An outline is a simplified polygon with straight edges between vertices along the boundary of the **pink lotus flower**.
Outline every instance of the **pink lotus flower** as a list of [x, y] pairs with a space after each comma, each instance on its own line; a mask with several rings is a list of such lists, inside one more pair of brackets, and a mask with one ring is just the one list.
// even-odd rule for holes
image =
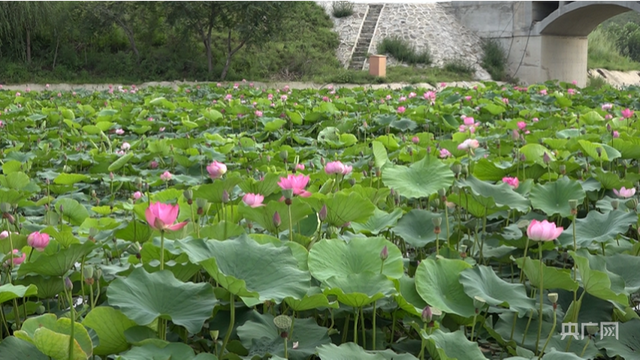
[[404, 113], [406, 110], [407, 109], [403, 106], [401, 106], [397, 108], [397, 112], [400, 114]]
[[567, 91], [569, 95], [574, 95], [576, 92], [576, 90], [572, 88], [569, 88]]
[[3, 265], [8, 268], [10, 261], [14, 267], [15, 266], [19, 265], [25, 261], [26, 259], [26, 254], [22, 253], [22, 255], [18, 257], [15, 256], [20, 253], [18, 249], [13, 249], [9, 260], [8, 258]]
[[310, 180], [309, 176], [301, 175], [303, 174], [297, 175], [289, 174], [286, 178], [282, 177], [278, 183], [282, 190], [293, 190], [293, 195], [298, 195], [302, 197], [307, 197], [311, 196], [311, 193], [305, 190], [305, 188]]
[[305, 165], [300, 163], [299, 162], [296, 166], [296, 170], [301, 170], [301, 171], [305, 169]]
[[282, 101], [286, 101], [288, 97], [286, 96], [288, 95], [282, 95], [281, 98]]
[[556, 239], [562, 233], [564, 229], [561, 227], [557, 227], [555, 223], [545, 220], [541, 222], [535, 220], [532, 220], [527, 229], [527, 235], [530, 240], [537, 241], [552, 241]]
[[156, 169], [158, 166], [158, 162], [154, 160], [149, 163], [149, 167], [152, 169]]
[[327, 163], [324, 169], [326, 174], [330, 175], [335, 174], [341, 174], [345, 170], [345, 166], [342, 162], [338, 161], [335, 161]]
[[613, 192], [617, 195], [616, 196], [623, 198], [629, 198], [635, 195], [636, 191], [636, 189], [634, 188], [627, 189], [624, 187], [623, 186], [620, 190], [614, 189], [613, 188]]
[[540, 89], [540, 94], [543, 95], [547, 95], [547, 91], [546, 89], [542, 89], [541, 91]]
[[179, 205], [173, 205], [157, 202], [151, 203], [145, 212], [145, 216], [148, 223], [152, 228], [163, 232], [167, 230], [175, 231], [180, 229], [187, 225], [187, 221], [175, 224], [174, 223], [177, 219], [179, 212]]
[[509, 99], [507, 98], [502, 98], [502, 102], [507, 105], [509, 104]]
[[419, 137], [418, 136], [414, 136], [413, 138], [412, 136], [412, 141], [414, 144], [418, 144], [420, 141]]
[[225, 100], [231, 100], [233, 96], [231, 94], [227, 94], [225, 97]]
[[464, 125], [469, 126], [473, 126], [475, 123], [475, 121], [473, 117], [464, 117], [463, 119]]
[[521, 121], [517, 123], [517, 125], [520, 130], [524, 130], [526, 127], [526, 123], [523, 121]]
[[465, 100], [467, 101], [471, 101], [472, 100], [472, 96], [465, 96]]
[[131, 145], [127, 142], [125, 142], [121, 145], [121, 149], [125, 151], [130, 149]]
[[622, 109], [621, 113], [623, 117], [623, 118], [627, 119], [632, 117], [634, 114], [634, 112], [628, 108], [627, 108], [623, 110]]
[[416, 97], [416, 93], [412, 92], [410, 92], [410, 95], [409, 93], [408, 98], [412, 98]]
[[119, 135], [120, 135], [124, 134], [124, 130], [122, 129], [118, 129], [114, 132]]
[[573, 80], [572, 83], [573, 85], [577, 85], [578, 81], [577, 83], [577, 80]]
[[613, 138], [619, 138], [619, 136], [620, 136], [618, 131], [616, 130], [614, 130], [613, 133]]
[[5, 230], [0, 233], [0, 239], [3, 239], [8, 237], [9, 236], [9, 232], [6, 230]]
[[267, 100], [272, 100], [273, 98], [273, 94], [268, 94], [267, 98], [269, 99]]
[[457, 147], [459, 150], [463, 150], [476, 149], [479, 147], [479, 143], [478, 140], [474, 139], [467, 139]]
[[390, 95], [386, 95], [386, 100], [392, 100], [392, 96]]
[[166, 171], [164, 173], [160, 175], [160, 179], [164, 181], [167, 181], [171, 180], [172, 176], [172, 174], [170, 172]]
[[32, 247], [38, 251], [42, 252], [47, 246], [49, 244], [50, 238], [49, 234], [43, 233], [39, 233], [41, 232], [37, 231], [30, 234], [27, 239], [28, 245]]
[[436, 100], [436, 93], [433, 91], [428, 91], [423, 95], [425, 99], [430, 101], [432, 105], [433, 104], [434, 104]]
[[533, 122], [537, 122], [540, 120], [536, 117], [535, 117], [533, 118], [532, 119]]
[[248, 193], [243, 196], [243, 201], [246, 205], [251, 207], [254, 208], [264, 206], [262, 203], [264, 199], [264, 196], [259, 194]]
[[443, 148], [442, 150], [441, 148], [439, 154], [440, 158], [447, 158], [452, 156], [452, 155], [448, 150]]
[[136, 191], [133, 195], [133, 199], [135, 200], [139, 200], [142, 196], [142, 193], [140, 191]]
[[607, 111], [612, 109], [613, 107], [613, 105], [609, 103], [606, 103], [602, 105], [601, 108], [603, 111]]
[[207, 170], [211, 179], [217, 179], [221, 177], [227, 172], [227, 168], [225, 164], [217, 161], [213, 161], [211, 164], [206, 167]]
[[612, 115], [610, 114], [606, 114], [605, 116], [605, 120], [610, 120], [612, 119]]
[[16, 92], [16, 97], [22, 96], [21, 95], [21, 93], [20, 92]]
[[344, 168], [342, 172], [342, 175], [346, 176], [347, 175], [352, 172], [352, 166], [348, 165], [344, 165]]
[[255, 116], [257, 117], [261, 117], [263, 116], [263, 112], [258, 110], [255, 111]]
[[519, 185], [519, 179], [516, 177], [505, 177], [501, 180], [505, 183], [506, 183], [514, 189], [517, 189]]

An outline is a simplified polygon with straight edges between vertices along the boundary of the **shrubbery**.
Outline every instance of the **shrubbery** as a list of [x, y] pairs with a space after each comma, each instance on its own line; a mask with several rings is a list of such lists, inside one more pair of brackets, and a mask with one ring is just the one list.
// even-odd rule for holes
[[428, 65], [432, 63], [431, 54], [427, 48], [421, 52], [417, 52], [413, 46], [408, 42], [397, 37], [386, 37], [378, 44], [377, 51], [380, 54], [388, 54], [400, 62], [407, 63], [412, 65], [417, 64]]
[[336, 1], [338, 2], [333, 2], [332, 7], [332, 13], [334, 17], [338, 18], [342, 18], [347, 17], [353, 15], [354, 12], [353, 7], [353, 3], [346, 1]]
[[481, 65], [491, 76], [494, 81], [502, 81], [506, 80], [507, 60], [506, 55], [504, 50], [498, 41], [493, 39], [485, 39], [482, 43], [482, 47], [483, 53]]

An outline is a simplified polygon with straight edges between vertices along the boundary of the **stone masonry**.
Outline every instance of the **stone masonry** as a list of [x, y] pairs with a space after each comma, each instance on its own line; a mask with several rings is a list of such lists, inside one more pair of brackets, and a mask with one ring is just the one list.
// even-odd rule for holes
[[[391, 4], [385, 3], [369, 49], [370, 54], [377, 54], [377, 45], [384, 37], [399, 37], [409, 42], [419, 52], [428, 47], [431, 54], [434, 66], [441, 66], [450, 61], [459, 60], [473, 66], [476, 70], [475, 77], [481, 80], [490, 80], [490, 75], [480, 66], [482, 50], [480, 38], [457, 21], [455, 17], [447, 12], [447, 3], [400, 4], [396, 3]], [[350, 57], [356, 42], [368, 5], [359, 3], [354, 3], [354, 15], [346, 18], [337, 19], [331, 15], [331, 2], [317, 2], [323, 6], [334, 22], [334, 29], [339, 35], [341, 41], [337, 56], [340, 62], [346, 67], [349, 63]], [[395, 59], [387, 57], [387, 66], [399, 65]], [[368, 59], [365, 63], [365, 70], [369, 66]]]

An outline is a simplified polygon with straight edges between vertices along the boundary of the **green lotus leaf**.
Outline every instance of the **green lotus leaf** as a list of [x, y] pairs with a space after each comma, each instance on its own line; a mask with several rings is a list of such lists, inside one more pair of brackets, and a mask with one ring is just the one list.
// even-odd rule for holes
[[480, 265], [474, 268], [465, 270], [460, 275], [460, 282], [463, 286], [466, 294], [472, 298], [478, 296], [482, 298], [490, 305], [507, 307], [517, 312], [524, 317], [535, 306], [535, 302], [527, 296], [525, 285], [508, 283], [497, 276], [493, 269], [489, 267]]
[[419, 295], [416, 289], [415, 282], [415, 278], [411, 278], [406, 274], [398, 280], [399, 284], [400, 294], [396, 295], [395, 299], [399, 307], [405, 311], [418, 317], [421, 317], [423, 309], [428, 305]]
[[426, 349], [434, 360], [457, 360], [461, 359], [470, 360], [486, 360], [477, 343], [469, 341], [463, 332], [459, 330], [454, 332], [447, 333], [442, 332], [439, 328], [429, 335], [423, 329], [420, 334], [426, 341]]
[[[284, 230], [288, 230], [289, 226], [289, 207], [284, 202], [274, 201], [270, 201], [266, 206], [254, 208], [242, 205], [238, 209], [239, 213], [247, 220], [257, 223], [263, 228], [274, 234]], [[294, 231], [297, 230], [296, 224], [314, 212], [312, 208], [300, 198], [294, 198], [291, 205], [291, 219], [294, 226]], [[273, 218], [277, 211], [281, 219], [281, 224], [279, 228], [274, 225]]]
[[177, 325], [183, 326], [191, 333], [198, 333], [202, 328], [204, 322], [212, 316], [213, 308], [217, 302], [213, 293], [213, 289], [209, 283], [185, 283], [177, 280], [171, 272], [167, 270], [157, 272], [150, 274], [141, 268], [137, 268], [126, 278], [118, 278], [111, 283], [107, 290], [107, 295], [110, 305], [117, 308], [130, 319], [141, 325], [149, 325], [159, 317], [169, 319]]
[[57, 252], [52, 254], [42, 254], [36, 258], [33, 262], [26, 262], [20, 265], [18, 269], [18, 274], [21, 276], [29, 274], [36, 274], [46, 276], [52, 276], [57, 277], [65, 275], [73, 266], [77, 262], [97, 247], [95, 243], [89, 241], [83, 244], [72, 244], [66, 249], [61, 249]]
[[53, 331], [47, 328], [41, 328], [35, 331], [33, 340], [36, 347], [44, 354], [54, 359], [62, 359], [87, 360], [90, 355], [84, 352], [82, 347], [78, 344], [77, 340], [73, 342], [73, 352], [71, 357], [69, 346], [70, 336]]
[[[22, 324], [22, 328], [14, 334], [16, 337], [34, 344], [42, 353], [55, 359], [69, 359], [69, 349], [71, 326], [71, 319], [67, 318], [63, 318], [57, 319], [54, 314], [45, 314], [45, 315], [29, 318]], [[85, 327], [81, 324], [76, 322], [74, 325], [73, 359], [85, 360], [92, 355], [93, 349], [93, 345], [90, 337]]]
[[378, 168], [382, 168], [389, 160], [386, 149], [385, 148], [383, 144], [378, 141], [372, 141], [372, 149], [374, 157], [375, 165]]
[[223, 287], [233, 294], [245, 297], [257, 297], [261, 302], [268, 301], [274, 301], [279, 304], [286, 298], [302, 299], [310, 287], [310, 281], [311, 277], [308, 272], [299, 269], [297, 260], [289, 247], [282, 246], [278, 247], [270, 243], [260, 244], [246, 235], [233, 240], [221, 241], [188, 240], [180, 243], [180, 247], [188, 254], [191, 261], [195, 263], [200, 263], [209, 274]]
[[[404, 270], [402, 255], [399, 248], [384, 238], [377, 237], [375, 238], [353, 238], [349, 243], [334, 239], [325, 239], [314, 244], [309, 253], [309, 270], [314, 277], [320, 281], [324, 281], [332, 277], [343, 277], [354, 274], [371, 273], [381, 273], [388, 277], [396, 279], [402, 277]], [[388, 257], [383, 263], [380, 254], [386, 245], [388, 250]]]
[[215, 355], [208, 353], [201, 353], [196, 356], [194, 350], [188, 345], [181, 343], [168, 343], [161, 347], [154, 344], [146, 344], [139, 347], [135, 347], [128, 351], [116, 357], [117, 360], [215, 360], [219, 359]]
[[613, 255], [607, 255], [604, 259], [606, 263], [606, 269], [610, 272], [616, 274], [621, 277], [624, 282], [626, 293], [631, 294], [638, 292], [640, 289], [640, 272], [634, 270], [640, 268], [640, 257], [624, 254], [615, 254]]
[[441, 189], [450, 187], [453, 183], [454, 175], [447, 165], [435, 157], [428, 156], [408, 167], [399, 165], [389, 165], [384, 167], [382, 171], [382, 179], [385, 185], [397, 191], [399, 194], [408, 198], [418, 198], [427, 197], [437, 192]]
[[334, 344], [329, 344], [323, 345], [317, 348], [317, 353], [321, 360], [351, 360], [355, 359], [362, 360], [417, 360], [417, 358], [411, 354], [408, 353], [398, 354], [390, 350], [378, 351], [366, 351], [361, 347], [352, 342], [348, 342], [337, 346]]
[[[404, 215], [393, 228], [393, 231], [407, 243], [419, 248], [427, 245], [436, 241], [436, 235], [434, 232], [435, 226], [432, 221], [433, 218], [442, 218], [443, 214], [437, 214], [429, 211], [418, 209], [413, 209]], [[440, 240], [446, 242], [446, 227], [445, 230], [439, 234]]]
[[495, 204], [499, 206], [506, 206], [524, 213], [528, 212], [530, 208], [529, 201], [523, 196], [516, 192], [507, 184], [501, 181], [497, 184], [491, 184], [479, 180], [474, 177], [469, 177], [459, 181], [460, 186], [470, 188], [473, 194], [486, 198], [492, 199]]
[[[243, 346], [248, 349], [250, 356], [258, 356], [263, 357], [268, 354], [280, 356], [284, 356], [283, 340], [278, 329], [274, 323], [274, 317], [270, 314], [263, 314], [253, 318], [237, 328], [237, 333]], [[317, 347], [331, 343], [331, 341], [327, 333], [327, 328], [319, 326], [313, 318], [304, 318], [302, 319], [295, 319], [292, 336], [288, 343], [288, 359], [301, 360], [307, 359], [314, 355]], [[299, 344], [294, 350], [293, 347], [295, 341]]]
[[396, 290], [392, 281], [382, 274], [375, 274], [367, 271], [366, 273], [354, 274], [338, 277], [334, 276], [324, 281], [325, 286], [324, 295], [335, 295], [340, 303], [356, 308], [363, 307], [385, 297], [396, 294]]
[[105, 306], [93, 308], [86, 316], [83, 321], [83, 325], [94, 330], [99, 338], [99, 345], [94, 349], [94, 353], [101, 356], [106, 355], [116, 354], [127, 350], [130, 346], [126, 339], [124, 334], [127, 329], [136, 326], [135, 322], [129, 319], [120, 311], [111, 307]]
[[54, 181], [55, 184], [69, 185], [88, 180], [90, 180], [90, 177], [86, 175], [82, 174], [61, 174], [55, 178]]
[[325, 204], [327, 208], [327, 217], [325, 221], [329, 224], [338, 227], [340, 227], [349, 222], [361, 222], [366, 221], [373, 215], [376, 208], [369, 200], [354, 192], [347, 194], [343, 192], [338, 192], [327, 197]]
[[27, 359], [32, 360], [49, 360], [49, 357], [39, 351], [35, 345], [30, 342], [12, 336], [4, 338], [0, 345], [0, 353], [2, 356], [3, 360], [23, 360]]
[[470, 317], [475, 314], [475, 310], [473, 300], [465, 293], [463, 285], [459, 281], [460, 276], [463, 271], [472, 267], [471, 265], [464, 261], [460, 260], [440, 259], [434, 260], [429, 258], [422, 261], [418, 267], [415, 274], [416, 290], [425, 302], [445, 312], [459, 315], [463, 317]]
[[[635, 225], [638, 219], [636, 214], [631, 212], [626, 212], [619, 210], [615, 210], [603, 214], [597, 211], [589, 211], [586, 217], [575, 220], [575, 226], [576, 240], [579, 247], [589, 247], [594, 242], [601, 243], [616, 239], [621, 234], [626, 233], [630, 225]], [[562, 233], [558, 240], [563, 247], [573, 246], [573, 223]]]
[[556, 181], [548, 183], [543, 185], [537, 184], [532, 189], [530, 198], [532, 206], [536, 209], [539, 209], [549, 216], [559, 214], [563, 217], [567, 217], [571, 215], [571, 209], [569, 205], [569, 200], [577, 200], [580, 204], [586, 195], [579, 183], [566, 177], [563, 177]]
[[579, 255], [573, 251], [568, 251], [574, 260], [580, 275], [580, 279], [583, 287], [586, 292], [600, 299], [614, 301], [620, 304], [627, 306], [629, 305], [627, 296], [623, 293], [616, 294], [612, 289], [612, 283], [607, 273], [592, 269], [588, 258]]
[[37, 287], [34, 285], [25, 286], [21, 285], [13, 285], [9, 283], [4, 285], [0, 286], [0, 304], [1, 304], [10, 300], [33, 296], [37, 294]]
[[[579, 287], [578, 283], [573, 280], [570, 272], [554, 267], [549, 267], [543, 264], [543, 285], [544, 289], [562, 289], [570, 291], [574, 291]], [[520, 258], [516, 259], [517, 266], [524, 270], [524, 272], [527, 278], [534, 287], [539, 288], [540, 284], [540, 260], [531, 259], [527, 257], [528, 258]]]
[[614, 323], [607, 326], [610, 330], [606, 330], [606, 334], [602, 334], [603, 338], [597, 341], [597, 346], [600, 348], [605, 349], [607, 356], [612, 358], [618, 356], [624, 359], [635, 359], [640, 349], [640, 340], [637, 335], [640, 333], [640, 319], [633, 319], [623, 323]]
[[312, 287], [302, 299], [296, 299], [289, 297], [285, 299], [286, 304], [293, 310], [298, 312], [302, 311], [315, 309], [322, 308], [338, 308], [339, 304], [334, 301], [329, 301], [326, 295], [322, 293], [321, 289], [317, 287]]
[[519, 150], [521, 154], [525, 155], [526, 162], [531, 163], [537, 163], [541, 165], [544, 165], [543, 158], [545, 153], [548, 155], [551, 161], [556, 161], [555, 157], [552, 152], [552, 151], [548, 149], [542, 145], [533, 143], [535, 144], [528, 144], [523, 146]]
[[360, 223], [352, 223], [351, 226], [355, 232], [367, 232], [376, 235], [382, 231], [386, 229], [395, 225], [402, 215], [402, 209], [398, 208], [394, 209], [394, 211], [390, 213], [384, 211], [374, 207], [374, 213], [366, 222]]
[[89, 217], [89, 213], [87, 209], [77, 201], [73, 199], [69, 198], [61, 198], [56, 201], [54, 205], [56, 210], [60, 211], [61, 206], [62, 210], [63, 221], [67, 221], [77, 226], [81, 225], [85, 219]]

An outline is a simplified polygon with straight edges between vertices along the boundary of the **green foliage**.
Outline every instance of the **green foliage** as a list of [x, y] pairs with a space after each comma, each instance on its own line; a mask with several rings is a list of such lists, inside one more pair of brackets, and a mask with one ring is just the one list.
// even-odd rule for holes
[[627, 71], [640, 69], [640, 63], [634, 60], [620, 51], [621, 47], [628, 49], [629, 39], [621, 31], [622, 27], [614, 23], [610, 28], [606, 28], [601, 25], [590, 34], [588, 38], [588, 68], [602, 68], [610, 70]]
[[446, 62], [443, 67], [444, 70], [452, 73], [456, 73], [467, 74], [471, 75], [474, 74], [475, 70], [473, 66], [466, 62], [462, 59], [457, 59]]
[[482, 43], [483, 54], [481, 63], [483, 68], [490, 74], [493, 80], [502, 81], [506, 79], [507, 58], [504, 50], [498, 41], [494, 39], [485, 39]]
[[336, 1], [338, 2], [333, 2], [332, 7], [332, 13], [334, 17], [338, 18], [342, 18], [347, 17], [353, 15], [354, 12], [352, 3], [348, 1]]
[[410, 45], [407, 41], [397, 37], [386, 37], [378, 45], [377, 49], [379, 54], [387, 54], [399, 61], [413, 65], [418, 64], [428, 65], [432, 63], [430, 52], [428, 48], [421, 52], [417, 53], [414, 46]]

